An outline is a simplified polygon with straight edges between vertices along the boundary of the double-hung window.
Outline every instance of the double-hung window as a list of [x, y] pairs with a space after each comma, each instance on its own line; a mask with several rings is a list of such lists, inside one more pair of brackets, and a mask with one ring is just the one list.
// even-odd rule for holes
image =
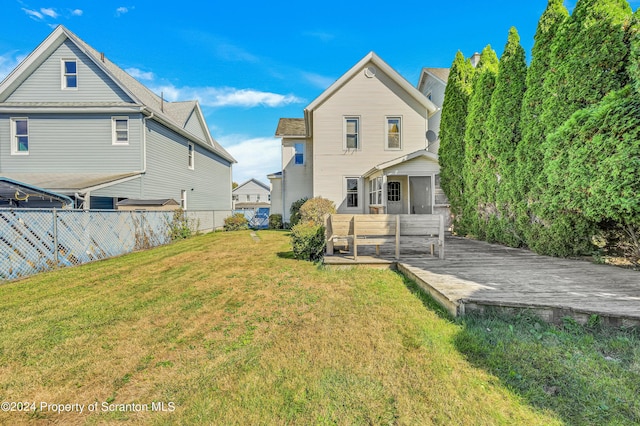
[[399, 150], [402, 148], [401, 143], [401, 117], [386, 117], [386, 149], [393, 150]]
[[305, 163], [305, 144], [303, 143], [295, 143], [294, 146], [294, 164], [297, 165], [304, 165]]
[[350, 117], [344, 117], [344, 149], [348, 150], [353, 149], [357, 150], [360, 149], [360, 118], [352, 116]]
[[112, 145], [129, 145], [129, 121], [128, 117], [112, 117]]
[[62, 89], [78, 89], [78, 78], [77, 61], [64, 59], [62, 62]]
[[357, 208], [359, 205], [359, 178], [346, 177], [346, 194], [347, 208]]
[[195, 147], [193, 143], [189, 142], [188, 145], [188, 168], [192, 170], [194, 169], [195, 163]]
[[29, 155], [29, 131], [28, 118], [11, 118], [11, 151], [12, 155]]

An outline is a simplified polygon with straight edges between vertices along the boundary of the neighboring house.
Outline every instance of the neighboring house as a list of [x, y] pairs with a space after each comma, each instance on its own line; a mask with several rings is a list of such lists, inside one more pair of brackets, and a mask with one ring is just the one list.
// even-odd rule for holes
[[275, 136], [282, 138], [282, 172], [269, 175], [272, 185], [272, 213], [282, 213], [285, 223], [289, 221], [291, 203], [303, 197], [321, 196], [335, 202], [338, 213], [443, 214], [448, 217], [448, 205], [439, 187], [439, 170], [437, 146], [430, 143], [429, 139], [436, 141], [430, 133], [430, 120], [438, 114], [439, 107], [408, 82], [372, 51], [348, 71], [305, 108], [303, 118], [281, 118]]
[[122, 199], [134, 199], [138, 201], [167, 199], [178, 201], [183, 208], [191, 210], [232, 210], [231, 190], [233, 157], [213, 139], [197, 101], [166, 102], [63, 26], [58, 26], [0, 85], [0, 175], [75, 198], [78, 207], [114, 209]]
[[233, 191], [233, 210], [254, 210], [258, 208], [269, 208], [271, 201], [271, 192], [269, 186], [264, 183], [252, 178], [237, 186]]
[[54, 208], [71, 209], [74, 205], [74, 201], [69, 197], [31, 185], [4, 177], [0, 177], [0, 208], [42, 208], [49, 209]]

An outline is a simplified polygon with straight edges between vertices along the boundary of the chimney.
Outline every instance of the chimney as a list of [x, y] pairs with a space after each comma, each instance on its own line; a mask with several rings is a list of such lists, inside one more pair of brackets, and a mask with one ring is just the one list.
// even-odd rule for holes
[[104, 52], [101, 52], [100, 55], [101, 60], [104, 64], [105, 60], [105, 56]]
[[478, 65], [481, 56], [480, 53], [476, 52], [470, 58], [471, 63], [474, 68]]

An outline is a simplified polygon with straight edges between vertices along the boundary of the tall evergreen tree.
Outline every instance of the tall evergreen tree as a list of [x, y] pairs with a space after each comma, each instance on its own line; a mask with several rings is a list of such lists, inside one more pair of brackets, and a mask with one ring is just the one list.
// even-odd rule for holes
[[578, 0], [571, 16], [561, 26], [551, 46], [551, 61], [549, 71], [544, 83], [550, 96], [545, 99], [542, 118], [547, 134], [553, 132], [577, 110], [598, 102], [608, 93], [623, 87], [628, 83], [628, 75], [626, 67], [629, 51], [628, 47], [627, 32], [631, 20], [632, 12], [627, 0]]
[[526, 91], [523, 99], [520, 125], [522, 138], [516, 150], [515, 193], [517, 225], [520, 234], [524, 236], [526, 245], [535, 234], [536, 220], [531, 213], [538, 198], [534, 185], [544, 166], [544, 154], [541, 148], [546, 137], [544, 124], [540, 119], [543, 112], [543, 100], [549, 97], [549, 93], [544, 83], [552, 61], [551, 48], [554, 39], [560, 27], [569, 16], [567, 9], [563, 6], [563, 0], [549, 0], [547, 7], [539, 20], [532, 50], [532, 57], [526, 80]]
[[516, 29], [512, 27], [509, 32], [508, 38], [502, 55], [500, 59], [496, 84], [491, 101], [491, 108], [487, 122], [488, 130], [488, 158], [496, 165], [493, 171], [495, 178], [494, 184], [496, 189], [494, 194], [489, 193], [488, 203], [495, 203], [496, 214], [490, 220], [488, 237], [497, 241], [514, 246], [520, 245], [522, 241], [515, 230], [515, 213], [513, 187], [515, 164], [515, 152], [520, 139], [520, 116], [525, 86], [527, 69], [524, 50], [520, 44], [520, 39]]
[[619, 90], [629, 82], [628, 70], [630, 31], [633, 18], [630, 7], [626, 0], [579, 0], [572, 14], [561, 26], [553, 42], [551, 67], [544, 84], [549, 93], [543, 104], [542, 119], [547, 137], [542, 147], [545, 153], [545, 168], [537, 181], [541, 201], [534, 206], [534, 214], [539, 219], [539, 225], [530, 239], [530, 246], [536, 251], [557, 255], [582, 254], [592, 251], [591, 237], [597, 232], [597, 223], [586, 216], [570, 202], [572, 195], [565, 171], [572, 166], [572, 151], [579, 147], [573, 144], [576, 138], [553, 137], [554, 132], [560, 132], [560, 127], [575, 112], [600, 102], [608, 93]]
[[449, 200], [454, 218], [454, 224], [461, 215], [464, 198], [464, 184], [463, 179], [465, 123], [467, 112], [467, 106], [471, 91], [471, 82], [474, 70], [469, 60], [465, 60], [462, 53], [458, 51], [452, 64], [445, 92], [442, 110], [440, 129], [440, 139], [439, 158], [441, 169], [441, 185]]
[[464, 208], [461, 224], [462, 230], [465, 234], [470, 234], [478, 238], [485, 238], [486, 227], [484, 222], [487, 218], [483, 208], [487, 194], [484, 176], [488, 174], [486, 123], [489, 113], [487, 106], [491, 104], [491, 97], [495, 87], [495, 81], [498, 70], [498, 58], [491, 46], [487, 45], [483, 50], [474, 75], [472, 96], [469, 101], [466, 123], [465, 142], [464, 185], [465, 183]]

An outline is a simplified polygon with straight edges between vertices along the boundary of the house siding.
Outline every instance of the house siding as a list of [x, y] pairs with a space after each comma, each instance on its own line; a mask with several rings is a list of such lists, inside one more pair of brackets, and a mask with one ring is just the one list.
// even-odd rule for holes
[[[4, 102], [123, 102], [132, 103], [131, 98], [89, 58], [73, 43], [67, 39], [7, 98]], [[77, 57], [78, 88], [62, 90], [61, 85], [61, 59], [73, 59]]]
[[[431, 100], [435, 105], [442, 106], [444, 99], [444, 93], [446, 85], [439, 80], [437, 80], [433, 77], [428, 77], [425, 82], [422, 88], [422, 93], [426, 96], [431, 93]], [[437, 140], [429, 144], [428, 151], [438, 154], [438, 151], [440, 142], [439, 139], [439, 133], [441, 117], [441, 108], [436, 113], [431, 116], [428, 121], [428, 128], [434, 131], [438, 137]]]
[[[258, 184], [253, 181], [249, 181], [233, 190], [233, 195], [236, 195], [240, 198], [237, 202], [241, 203], [246, 202], [254, 202], [269, 203], [269, 198], [270, 190], [265, 188]], [[247, 201], [247, 196], [250, 198]]]
[[[142, 119], [141, 114], [128, 115], [124, 114], [4, 114], [0, 115], [0, 172], [26, 173], [30, 172], [47, 173], [120, 173], [142, 170]], [[11, 134], [10, 117], [27, 117], [29, 121], [29, 155], [11, 155]], [[112, 117], [116, 116], [129, 116], [129, 145], [112, 145]]]
[[172, 198], [179, 202], [181, 198], [181, 190], [187, 190], [187, 210], [231, 210], [231, 164], [227, 161], [199, 145], [195, 144], [195, 166], [193, 170], [188, 168], [188, 139], [166, 128], [154, 121], [147, 121], [147, 169], [142, 182], [144, 194], [144, 198], [150, 199], [157, 198]]
[[185, 129], [186, 130], [201, 140], [206, 141], [207, 137], [204, 132], [198, 116], [195, 111], [194, 111], [186, 122]]
[[[283, 213], [283, 222], [290, 222], [290, 213], [289, 208], [292, 203], [304, 197], [310, 198], [314, 196], [313, 188], [314, 176], [314, 143], [309, 139], [287, 139], [283, 141], [282, 153], [283, 157], [283, 177], [282, 181], [285, 211]], [[294, 156], [295, 152], [294, 145], [297, 143], [305, 143], [304, 164], [300, 165], [294, 164]], [[316, 195], [322, 196], [321, 193]]]
[[[313, 178], [313, 194], [322, 196], [335, 202], [338, 212], [349, 212], [366, 213], [367, 188], [364, 181], [360, 179], [359, 196], [360, 201], [358, 209], [347, 209], [346, 202], [345, 177], [360, 177], [373, 166], [426, 147], [427, 110], [382, 71], [378, 70], [374, 78], [367, 78], [363, 72], [358, 72], [342, 87], [313, 111], [313, 142], [315, 148]], [[344, 116], [360, 116], [360, 150], [344, 150], [343, 145], [343, 120]], [[390, 116], [402, 116], [402, 150], [386, 150], [386, 118]]]

